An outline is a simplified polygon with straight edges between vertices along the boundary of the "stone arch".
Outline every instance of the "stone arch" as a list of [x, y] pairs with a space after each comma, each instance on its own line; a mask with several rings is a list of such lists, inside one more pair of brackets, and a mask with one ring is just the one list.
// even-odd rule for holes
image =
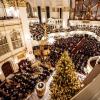
[[28, 14], [28, 18], [33, 17], [32, 8], [29, 2], [27, 2], [26, 5], [26, 9]]

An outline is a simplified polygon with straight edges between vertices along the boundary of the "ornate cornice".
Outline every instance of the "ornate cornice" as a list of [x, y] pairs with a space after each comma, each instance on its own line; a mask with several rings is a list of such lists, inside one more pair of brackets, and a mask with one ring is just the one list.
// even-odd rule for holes
[[25, 7], [26, 5], [26, 1], [24, 0], [3, 0], [5, 5], [9, 6], [7, 5], [12, 6], [16, 7], [15, 6], [21, 7]]
[[26, 5], [26, 0], [17, 0], [18, 2], [18, 6], [21, 7], [25, 7]]

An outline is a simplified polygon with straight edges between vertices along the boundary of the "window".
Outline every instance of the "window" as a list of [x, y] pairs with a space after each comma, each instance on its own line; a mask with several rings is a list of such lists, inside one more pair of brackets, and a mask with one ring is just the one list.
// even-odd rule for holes
[[32, 9], [30, 4], [27, 2], [26, 4], [26, 8], [28, 16], [28, 18], [34, 17], [33, 16]]
[[[12, 0], [6, 0], [7, 5], [11, 5], [10, 6], [6, 6], [5, 3], [5, 1], [4, 0], [0, 0], [0, 20], [4, 20], [8, 19], [19, 18], [19, 11], [17, 7], [13, 6], [14, 4], [14, 2], [11, 2], [15, 0]], [[14, 1], [16, 2], [17, 5], [17, 3], [16, 0]]]
[[0, 56], [4, 55], [5, 54], [10, 51], [10, 50], [7, 40], [6, 36], [2, 36], [1, 32], [0, 34]]
[[15, 30], [14, 29], [11, 33], [11, 39], [13, 46], [14, 49], [17, 49], [23, 46], [22, 43], [20, 32], [19, 32]]
[[1, 0], [0, 3], [0, 19], [2, 19], [6, 14], [5, 13], [5, 9], [3, 3], [3, 1]]

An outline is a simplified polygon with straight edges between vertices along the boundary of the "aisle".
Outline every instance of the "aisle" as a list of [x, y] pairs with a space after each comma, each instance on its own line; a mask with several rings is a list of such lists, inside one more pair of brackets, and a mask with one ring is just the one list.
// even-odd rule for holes
[[50, 93], [50, 89], [49, 91], [50, 87], [49, 87], [55, 73], [55, 70], [53, 73], [46, 84], [46, 90], [44, 96], [42, 98], [38, 98], [36, 91], [35, 89], [34, 93], [32, 93], [31, 97], [30, 97], [27, 99], [25, 100], [50, 100], [50, 94], [49, 96]]

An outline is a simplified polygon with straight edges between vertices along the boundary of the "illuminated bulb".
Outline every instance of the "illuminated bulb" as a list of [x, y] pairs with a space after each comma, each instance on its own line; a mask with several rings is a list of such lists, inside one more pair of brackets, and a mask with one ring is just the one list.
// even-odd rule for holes
[[18, 63], [18, 59], [15, 59], [14, 63], [15, 62], [16, 65]]
[[55, 41], [56, 40], [52, 37], [48, 39], [48, 43], [51, 44], [53, 44]]

